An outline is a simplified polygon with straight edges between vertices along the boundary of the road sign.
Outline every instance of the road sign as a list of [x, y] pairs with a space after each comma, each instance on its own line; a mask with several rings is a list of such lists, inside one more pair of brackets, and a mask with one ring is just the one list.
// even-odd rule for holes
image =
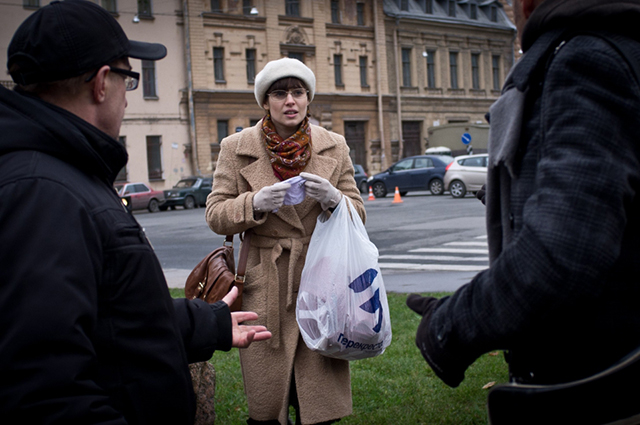
[[461, 139], [463, 144], [468, 145], [471, 141], [471, 135], [468, 133], [463, 133], [463, 134]]

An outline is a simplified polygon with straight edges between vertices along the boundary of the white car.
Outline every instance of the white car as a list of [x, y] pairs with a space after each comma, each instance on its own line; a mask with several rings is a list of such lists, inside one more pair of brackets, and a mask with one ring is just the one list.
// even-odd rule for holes
[[486, 182], [488, 159], [488, 154], [484, 154], [468, 155], [456, 157], [452, 163], [448, 166], [444, 176], [444, 185], [454, 198], [463, 198], [467, 192], [478, 192]]

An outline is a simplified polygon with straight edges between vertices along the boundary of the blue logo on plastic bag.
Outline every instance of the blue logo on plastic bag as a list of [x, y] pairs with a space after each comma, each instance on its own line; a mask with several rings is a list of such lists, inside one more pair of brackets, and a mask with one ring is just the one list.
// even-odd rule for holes
[[[353, 290], [355, 293], [359, 293], [369, 288], [373, 283], [378, 273], [378, 271], [374, 269], [368, 269], [349, 284], [349, 288]], [[358, 307], [367, 312], [373, 314], [378, 310], [378, 322], [373, 329], [376, 333], [380, 332], [383, 318], [383, 310], [379, 296], [379, 288], [373, 296], [373, 297]]]

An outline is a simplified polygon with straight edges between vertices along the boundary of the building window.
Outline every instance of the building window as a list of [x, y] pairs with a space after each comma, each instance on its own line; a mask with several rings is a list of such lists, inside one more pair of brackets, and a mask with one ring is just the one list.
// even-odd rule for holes
[[256, 73], [255, 71], [255, 67], [256, 49], [246, 49], [246, 64], [247, 82], [251, 84], [255, 83], [255, 77]]
[[161, 148], [161, 136], [146, 136], [147, 148], [147, 154], [148, 176], [149, 180], [161, 180], [163, 177], [162, 163]]
[[480, 68], [479, 70], [480, 54], [478, 53], [472, 53], [471, 56], [472, 83], [472, 88], [476, 90], [480, 89]]
[[433, 0], [422, 0], [424, 1], [423, 8], [424, 12], [428, 14], [433, 14]]
[[106, 10], [111, 13], [117, 13], [117, 4], [116, 0], [100, 0], [100, 5]]
[[288, 52], [287, 57], [294, 59], [296, 59], [304, 63], [304, 53], [300, 52]]
[[342, 55], [334, 55], [334, 71], [335, 85], [338, 86], [343, 86], [342, 71]]
[[471, 3], [470, 6], [470, 19], [475, 20], [479, 19], [478, 18], [477, 15], [477, 6], [475, 3]]
[[252, 2], [252, 0], [243, 0], [243, 14], [246, 15], [251, 15], [251, 11], [253, 7]]
[[496, 6], [494, 5], [493, 4], [490, 8], [490, 20], [493, 22], [497, 22], [498, 20], [498, 11]]
[[[127, 180], [127, 173], [126, 164], [118, 173], [115, 179], [116, 182], [126, 182]], [[118, 140], [125, 148], [126, 150], [126, 137], [124, 136], [120, 136]]]
[[402, 83], [404, 87], [411, 87], [411, 48], [403, 48], [401, 52], [402, 58]]
[[426, 59], [427, 69], [427, 84], [428, 88], [436, 88], [435, 77], [435, 50], [428, 50]]
[[294, 16], [299, 17], [300, 15], [300, 9], [299, 4], [300, 4], [299, 0], [285, 0], [285, 7], [286, 15], [289, 16]]
[[493, 89], [496, 90], [500, 90], [501, 88], [500, 75], [500, 56], [498, 55], [493, 55], [492, 58], [492, 69], [493, 85]]
[[229, 124], [228, 120], [218, 120], [217, 123], [217, 128], [218, 142], [220, 143], [223, 139], [227, 137], [229, 133]]
[[220, 0], [211, 0], [211, 11], [214, 12], [222, 12], [222, 8], [220, 2]]
[[224, 71], [224, 49], [216, 46], [213, 50], [214, 55], [214, 77], [216, 82], [225, 82]]
[[408, 11], [409, 9], [409, 1], [407, 0], [400, 0], [399, 3], [400, 3], [400, 7], [401, 11]]
[[152, 9], [151, 0], [138, 0], [138, 13], [139, 17], [151, 17], [152, 15]]
[[365, 4], [363, 3], [358, 3], [356, 4], [357, 8], [357, 25], [360, 26], [364, 26], [365, 24]]
[[331, 22], [335, 24], [339, 24], [340, 22], [339, 0], [331, 0]]
[[448, 16], [452, 17], [456, 17], [456, 1], [454, 0], [449, 0], [448, 3]]
[[155, 61], [142, 60], [142, 71], [143, 93], [143, 98], [157, 98], [156, 83]]
[[458, 52], [450, 52], [449, 56], [450, 60], [450, 83], [452, 89], [458, 89]]
[[367, 74], [367, 68], [368, 60], [367, 56], [360, 56], [359, 58], [360, 72], [360, 76], [361, 86], [364, 87], [369, 87], [368, 83]]
[[40, 6], [40, 0], [23, 0], [23, 7], [28, 8], [39, 8]]

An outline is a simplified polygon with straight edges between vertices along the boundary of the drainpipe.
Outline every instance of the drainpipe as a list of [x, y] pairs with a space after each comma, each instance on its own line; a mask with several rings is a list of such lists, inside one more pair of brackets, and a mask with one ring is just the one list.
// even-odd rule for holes
[[399, 21], [400, 20], [396, 19], [396, 28], [393, 33], [394, 49], [394, 57], [396, 65], [396, 73], [397, 109], [398, 131], [399, 140], [398, 141], [399, 150], [398, 151], [398, 159], [403, 158], [403, 146], [404, 142], [403, 139], [402, 124], [401, 101], [400, 71], [399, 64], [398, 51], [398, 47]]
[[382, 170], [386, 170], [388, 167], [388, 158], [391, 158], [391, 148], [387, 149], [387, 146], [384, 135], [384, 127], [383, 106], [381, 72], [380, 48], [378, 40], [380, 29], [378, 21], [378, 7], [377, 2], [373, 2], [374, 18], [374, 26], [375, 32], [374, 39], [376, 59], [377, 85], [378, 122], [381, 147], [381, 166]]
[[191, 60], [190, 37], [190, 18], [188, 6], [188, 0], [183, 0], [183, 16], [185, 35], [185, 43], [186, 65], [187, 71], [189, 123], [191, 150], [191, 156], [190, 160], [191, 164], [191, 168], [195, 175], [201, 175], [198, 156], [198, 149], [196, 139], [194, 104], [193, 91], [192, 68]]

